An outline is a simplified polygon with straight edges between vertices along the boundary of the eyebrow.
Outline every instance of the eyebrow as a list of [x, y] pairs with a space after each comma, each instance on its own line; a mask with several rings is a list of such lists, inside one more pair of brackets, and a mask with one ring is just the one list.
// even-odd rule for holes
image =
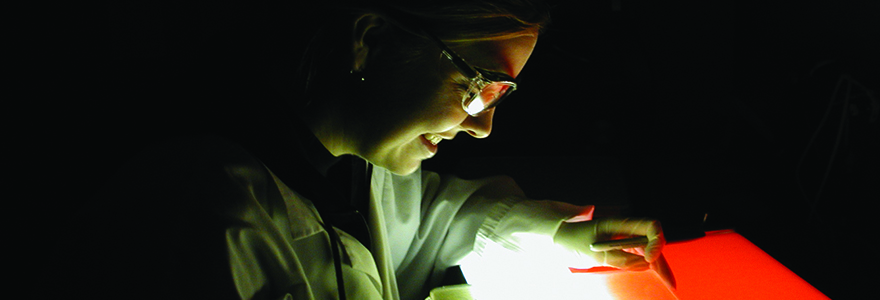
[[484, 78], [488, 73], [491, 77], [495, 77], [495, 79], [500, 79], [513, 82], [516, 82], [516, 79], [508, 74], [507, 73], [491, 70], [486, 69], [478, 67], [473, 67], [475, 68], [480, 72], [484, 74]]

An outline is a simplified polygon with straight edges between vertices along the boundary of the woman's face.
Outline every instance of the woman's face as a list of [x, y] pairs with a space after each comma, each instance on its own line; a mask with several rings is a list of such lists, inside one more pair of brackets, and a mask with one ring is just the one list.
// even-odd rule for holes
[[[470, 116], [462, 108], [462, 97], [468, 81], [436, 47], [405, 66], [381, 63], [386, 59], [378, 59], [365, 66], [367, 76], [364, 82], [367, 94], [359, 105], [354, 105], [348, 115], [361, 122], [354, 122], [348, 140], [354, 143], [353, 152], [374, 164], [385, 168], [397, 174], [410, 174], [419, 167], [422, 160], [433, 157], [437, 152], [441, 141], [452, 139], [461, 131], [477, 138], [486, 138], [492, 130], [493, 109], [477, 117]], [[505, 73], [515, 78], [522, 69], [533, 51], [537, 38], [536, 33], [501, 40], [483, 41], [452, 44], [447, 45], [471, 65], [485, 69]]]

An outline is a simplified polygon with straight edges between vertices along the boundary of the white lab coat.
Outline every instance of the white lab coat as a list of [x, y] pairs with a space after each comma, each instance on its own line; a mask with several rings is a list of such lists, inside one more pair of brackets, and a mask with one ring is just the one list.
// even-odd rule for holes
[[[220, 257], [230, 274], [211, 274], [221, 279], [201, 285], [193, 284], [194, 289], [213, 289], [216, 285], [218, 291], [235, 291], [237, 299], [337, 299], [336, 279], [329, 235], [321, 224], [321, 217], [310, 201], [291, 189], [260, 162], [238, 147], [226, 141], [207, 139], [189, 145], [166, 148], [153, 158], [134, 164], [158, 169], [157, 174], [122, 182], [132, 182], [111, 189], [111, 199], [119, 196], [112, 191], [148, 191], [141, 201], [145, 203], [169, 194], [174, 202], [188, 201], [187, 195], [203, 195], [209, 190], [212, 215], [222, 219], [220, 227], [210, 227], [211, 232], [220, 232], [204, 238], [210, 244], [225, 248]], [[408, 176], [398, 176], [376, 166], [372, 174], [369, 222], [374, 249], [372, 253], [351, 236], [337, 229], [344, 247], [343, 268], [346, 293], [349, 299], [422, 299], [429, 289], [439, 284], [442, 272], [472, 251], [479, 250], [488, 242], [516, 248], [515, 232], [528, 232], [552, 236], [562, 221], [582, 212], [585, 208], [556, 202], [527, 200], [513, 181], [505, 176], [477, 180], [465, 180], [420, 170]], [[170, 275], [180, 274], [176, 280], [198, 277], [200, 270], [179, 266], [190, 259], [172, 255], [156, 255], [148, 267], [163, 265]], [[151, 235], [152, 227], [138, 229], [150, 237], [136, 237], [133, 248], [171, 242], [163, 240], [163, 234]], [[135, 269], [124, 266], [110, 272], [130, 272]], [[106, 248], [106, 255], [115, 255], [122, 250]], [[143, 187], [142, 182], [167, 181]], [[215, 259], [203, 264], [216, 265], [222, 263]], [[200, 291], [186, 291], [191, 295], [198, 295]], [[161, 212], [166, 204], [156, 204]]]

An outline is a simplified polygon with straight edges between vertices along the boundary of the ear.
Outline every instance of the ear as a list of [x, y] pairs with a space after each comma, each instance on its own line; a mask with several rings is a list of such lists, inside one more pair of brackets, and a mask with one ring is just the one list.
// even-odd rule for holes
[[355, 19], [353, 28], [352, 41], [352, 52], [353, 58], [352, 71], [363, 71], [371, 57], [374, 57], [380, 50], [378, 37], [386, 33], [386, 22], [384, 18], [375, 14], [364, 14]]

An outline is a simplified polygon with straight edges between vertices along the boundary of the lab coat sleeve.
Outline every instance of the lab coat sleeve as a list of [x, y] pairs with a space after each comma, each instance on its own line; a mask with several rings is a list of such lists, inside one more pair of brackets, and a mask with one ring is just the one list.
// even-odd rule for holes
[[[383, 197], [393, 257], [402, 299], [423, 299], [430, 289], [441, 284], [446, 268], [459, 264], [462, 258], [473, 252], [478, 253], [488, 245], [500, 245], [513, 248], [519, 247], [521, 240], [517, 237], [521, 233], [530, 233], [552, 237], [560, 223], [591, 209], [558, 202], [529, 200], [511, 178], [502, 176], [473, 180], [466, 180], [447, 175], [443, 176], [432, 172], [423, 171], [407, 176], [394, 176], [394, 197]], [[418, 218], [403, 212], [409, 210], [414, 214], [412, 203], [407, 201], [418, 201]], [[406, 199], [407, 189], [411, 195], [413, 190], [422, 191], [418, 196], [422, 199]]]
[[562, 202], [546, 200], [532, 200], [515, 197], [509, 197], [495, 203], [489, 208], [488, 212], [477, 233], [473, 251], [481, 255], [485, 254], [487, 247], [494, 246], [499, 246], [514, 252], [528, 252], [534, 249], [543, 249], [545, 245], [529, 245], [535, 243], [552, 243], [552, 238], [563, 221], [588, 220], [592, 216], [593, 206], [578, 206]]

